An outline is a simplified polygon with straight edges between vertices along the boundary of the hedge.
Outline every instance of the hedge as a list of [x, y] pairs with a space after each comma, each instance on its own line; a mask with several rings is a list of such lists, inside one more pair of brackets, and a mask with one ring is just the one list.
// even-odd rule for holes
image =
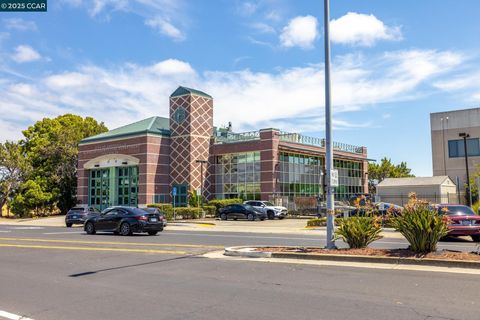
[[[324, 218], [319, 218], [311, 219], [307, 221], [307, 227], [317, 227], [326, 226], [326, 222], [327, 218], [323, 217]], [[382, 222], [381, 220], [382, 227], [391, 227], [390, 220], [386, 217], [384, 217]], [[345, 219], [350, 219], [348, 218], [335, 218], [334, 222], [335, 226], [339, 226], [343, 221]]]
[[[215, 207], [211, 206], [204, 206], [202, 211], [202, 208], [192, 207], [176, 207], [175, 210], [176, 219], [197, 219], [202, 217], [203, 213], [214, 215], [215, 213]], [[157, 208], [164, 213], [167, 220], [173, 220], [174, 216], [174, 212], [173, 208], [171, 204], [148, 204], [147, 207], [152, 207]]]
[[206, 216], [211, 217], [215, 217], [216, 213], [216, 207], [212, 205], [205, 205], [202, 207], [204, 211]]
[[243, 203], [243, 200], [239, 198], [235, 198], [233, 199], [229, 199], [213, 200], [209, 201], [208, 204], [210, 206], [215, 206], [216, 210], [217, 213], [219, 209], [224, 207], [228, 205], [235, 204], [239, 204]]

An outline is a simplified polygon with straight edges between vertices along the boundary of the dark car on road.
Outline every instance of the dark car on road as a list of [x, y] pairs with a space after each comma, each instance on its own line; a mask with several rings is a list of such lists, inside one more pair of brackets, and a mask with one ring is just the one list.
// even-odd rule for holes
[[118, 206], [104, 211], [99, 215], [87, 219], [84, 225], [84, 229], [87, 234], [94, 234], [98, 231], [105, 232], [112, 232], [116, 234], [120, 234], [125, 236], [130, 235], [133, 233], [147, 233], [150, 235], [156, 235], [158, 232], [163, 231], [163, 221], [158, 213], [150, 213], [138, 208]]
[[462, 205], [441, 204], [437, 206], [438, 213], [441, 215], [446, 215], [449, 220], [448, 227], [449, 231], [448, 236], [470, 236], [474, 242], [480, 242], [480, 216], [476, 215], [470, 207]]
[[90, 217], [93, 216], [98, 215], [101, 213], [97, 209], [91, 206], [85, 205], [77, 205], [69, 210], [66, 215], [65, 217], [65, 221], [66, 227], [72, 227], [72, 225], [77, 224], [81, 224], [83, 225], [86, 220]]
[[241, 219], [246, 219], [250, 221], [254, 221], [254, 220], [258, 219], [262, 221], [268, 217], [266, 213], [257, 209], [250, 205], [242, 204], [234, 204], [232, 205], [228, 205], [224, 207], [219, 209], [219, 215], [221, 220], [234, 219], [234, 220]]
[[162, 212], [157, 208], [149, 207], [145, 208], [140, 208], [143, 210], [149, 213], [154, 214], [159, 214], [160, 218], [160, 219], [163, 223], [163, 225], [164, 229], [167, 225], [167, 219], [165, 218], [165, 214]]

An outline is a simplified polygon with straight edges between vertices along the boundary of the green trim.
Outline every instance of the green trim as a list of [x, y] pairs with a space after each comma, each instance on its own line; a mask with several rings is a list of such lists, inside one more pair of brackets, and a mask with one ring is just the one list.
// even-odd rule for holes
[[171, 94], [170, 98], [185, 95], [196, 95], [206, 97], [212, 99], [213, 99], [212, 96], [211, 96], [204, 92], [194, 89], [186, 87], [180, 86]]
[[139, 135], [145, 135], [149, 134], [170, 137], [169, 123], [169, 119], [155, 116], [126, 125], [109, 131], [104, 133], [83, 139], [80, 144], [99, 141], [108, 140], [125, 137]]

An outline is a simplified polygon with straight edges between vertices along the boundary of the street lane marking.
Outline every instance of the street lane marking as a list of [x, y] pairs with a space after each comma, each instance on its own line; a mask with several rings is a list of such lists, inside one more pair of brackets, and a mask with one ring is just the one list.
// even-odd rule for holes
[[18, 315], [1, 310], [0, 311], [0, 317], [6, 318], [12, 320], [33, 320], [33, 319]]
[[0, 230], [0, 233], [9, 233], [12, 231], [8, 230]]
[[178, 247], [201, 248], [224, 248], [224, 246], [206, 245], [185, 244], [181, 244], [149, 243], [141, 243], [123, 242], [101, 241], [89, 241], [75, 240], [53, 239], [29, 238], [18, 238], [0, 237], [0, 241], [30, 241], [35, 242], [58, 243], [86, 244], [115, 245], [140, 246], [149, 246], [172, 247]]
[[83, 247], [56, 246], [31, 245], [9, 244], [0, 244], [0, 247], [10, 247], [21, 248], [44, 249], [50, 249], [67, 250], [90, 251], [102, 251], [125, 252], [146, 253], [169, 254], [174, 254], [181, 255], [188, 254], [188, 252], [182, 251], [165, 250], [143, 249], [138, 249], [116, 248], [105, 248]]
[[8, 229], [17, 230], [37, 230], [44, 229], [44, 227], [12, 227]]
[[45, 235], [62, 234], [81, 234], [86, 232], [82, 231], [73, 231], [71, 232], [55, 232], [41, 233]]

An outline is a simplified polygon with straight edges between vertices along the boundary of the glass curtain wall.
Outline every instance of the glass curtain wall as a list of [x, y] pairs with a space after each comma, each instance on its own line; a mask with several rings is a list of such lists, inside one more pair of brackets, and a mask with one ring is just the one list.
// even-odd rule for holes
[[[294, 202], [296, 198], [305, 197], [316, 197], [323, 194], [323, 175], [325, 163], [324, 157], [281, 152], [279, 157], [278, 182], [277, 190], [282, 198], [289, 203]], [[348, 160], [340, 160], [334, 159], [334, 168], [339, 170], [339, 187], [335, 188], [335, 200], [349, 200], [352, 196], [363, 193], [362, 180], [362, 163]]]
[[240, 153], [217, 156], [215, 164], [215, 199], [241, 198], [247, 200], [260, 200], [260, 152], [250, 152], [246, 153]]

